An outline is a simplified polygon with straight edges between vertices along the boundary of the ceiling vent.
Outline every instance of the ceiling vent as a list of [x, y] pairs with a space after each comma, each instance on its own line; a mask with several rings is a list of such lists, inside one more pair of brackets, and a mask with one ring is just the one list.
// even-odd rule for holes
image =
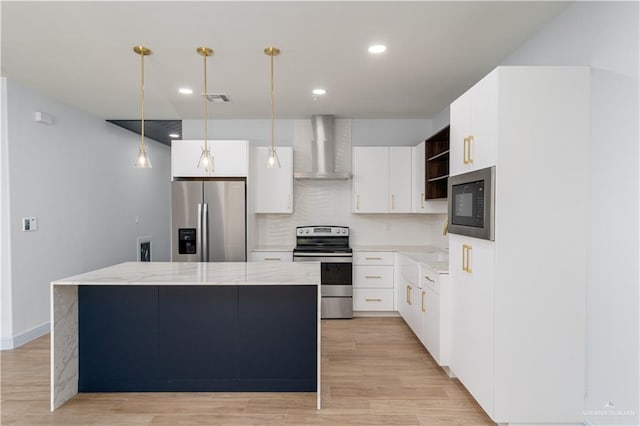
[[229, 96], [225, 93], [208, 93], [206, 94], [206, 98], [209, 102], [216, 103], [227, 103], [231, 102], [231, 100]]

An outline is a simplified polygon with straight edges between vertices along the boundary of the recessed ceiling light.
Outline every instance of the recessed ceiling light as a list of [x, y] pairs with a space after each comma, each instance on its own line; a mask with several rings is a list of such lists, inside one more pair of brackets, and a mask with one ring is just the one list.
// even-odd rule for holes
[[179, 93], [186, 95], [190, 95], [193, 94], [193, 90], [190, 88], [180, 88], [179, 91]]
[[385, 45], [379, 44], [375, 44], [377, 45], [373, 45], [368, 48], [369, 53], [376, 54], [380, 54], [386, 51], [387, 47]]
[[172, 138], [179, 138], [180, 136], [181, 135], [174, 133], [169, 134], [169, 137]]
[[317, 89], [313, 89], [312, 92], [313, 95], [324, 95], [328, 92], [324, 89], [320, 88], [315, 88]]

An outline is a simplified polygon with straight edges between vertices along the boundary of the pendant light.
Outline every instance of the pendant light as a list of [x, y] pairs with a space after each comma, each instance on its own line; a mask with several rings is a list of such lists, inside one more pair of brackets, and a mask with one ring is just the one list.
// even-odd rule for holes
[[145, 128], [144, 117], [144, 57], [151, 54], [151, 50], [143, 46], [139, 45], [133, 47], [133, 51], [141, 57], [141, 137], [138, 154], [134, 166], [137, 168], [153, 168], [145, 149], [145, 139], [144, 132]]
[[198, 47], [196, 50], [199, 55], [203, 56], [204, 66], [204, 92], [202, 97], [203, 101], [204, 121], [204, 144], [201, 149], [202, 151], [197, 166], [201, 171], [207, 174], [212, 174], [214, 170], [214, 159], [209, 149], [208, 142], [208, 118], [207, 87], [207, 57], [213, 55], [213, 49], [206, 47]]
[[275, 147], [274, 126], [274, 65], [273, 67], [274, 57], [280, 54], [280, 50], [275, 47], [268, 47], [264, 49], [264, 53], [270, 57], [270, 93], [271, 115], [271, 143], [270, 145], [267, 163], [267, 168], [280, 168], [281, 166]]

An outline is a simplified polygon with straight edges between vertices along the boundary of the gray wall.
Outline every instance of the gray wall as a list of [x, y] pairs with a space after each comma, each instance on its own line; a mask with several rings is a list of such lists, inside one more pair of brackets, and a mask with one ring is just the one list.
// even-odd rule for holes
[[[3, 192], [3, 207], [8, 198], [10, 239], [8, 253], [2, 250], [2, 294], [9, 292], [11, 296], [11, 335], [2, 335], [3, 348], [20, 341], [25, 334], [37, 333], [49, 323], [49, 284], [52, 280], [125, 261], [136, 260], [136, 237], [152, 236], [152, 260], [169, 260], [170, 178], [170, 151], [167, 146], [147, 140], [149, 155], [153, 165], [152, 170], [133, 168], [139, 136], [108, 123], [101, 119], [46, 97], [12, 80], [7, 80], [7, 116], [2, 128], [7, 130], [3, 143], [8, 149], [8, 197]], [[39, 229], [34, 232], [21, 232], [22, 217], [37, 217]], [[54, 124], [48, 125], [34, 121], [35, 111], [42, 111], [54, 116]]]

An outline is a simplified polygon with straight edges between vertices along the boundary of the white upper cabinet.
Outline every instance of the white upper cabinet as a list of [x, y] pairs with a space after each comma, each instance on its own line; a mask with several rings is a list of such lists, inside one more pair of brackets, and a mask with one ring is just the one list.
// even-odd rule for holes
[[204, 140], [173, 140], [171, 146], [171, 157], [172, 177], [246, 177], [248, 165], [248, 142], [245, 140], [216, 140], [208, 141], [209, 148], [214, 160], [214, 172], [210, 175], [203, 173], [197, 166], [202, 150], [204, 144]]
[[353, 147], [353, 199], [352, 212], [357, 213], [411, 213], [411, 189], [412, 185], [411, 162], [411, 147]]
[[412, 148], [412, 212], [417, 213], [424, 213], [425, 211], [425, 140]]
[[412, 147], [401, 147], [389, 147], [389, 213], [411, 213], [412, 179], [411, 157]]
[[353, 200], [352, 211], [355, 213], [388, 213], [390, 201], [389, 188], [389, 147], [353, 147], [353, 179], [352, 183], [353, 191]]
[[255, 175], [256, 197], [255, 213], [293, 213], [293, 147], [277, 147], [277, 153], [281, 164], [280, 168], [266, 168], [269, 149], [268, 147], [256, 147]]
[[450, 115], [451, 124], [450, 151], [450, 175], [455, 175], [496, 165], [496, 151], [498, 135], [498, 71], [494, 70], [455, 101], [451, 104]]

